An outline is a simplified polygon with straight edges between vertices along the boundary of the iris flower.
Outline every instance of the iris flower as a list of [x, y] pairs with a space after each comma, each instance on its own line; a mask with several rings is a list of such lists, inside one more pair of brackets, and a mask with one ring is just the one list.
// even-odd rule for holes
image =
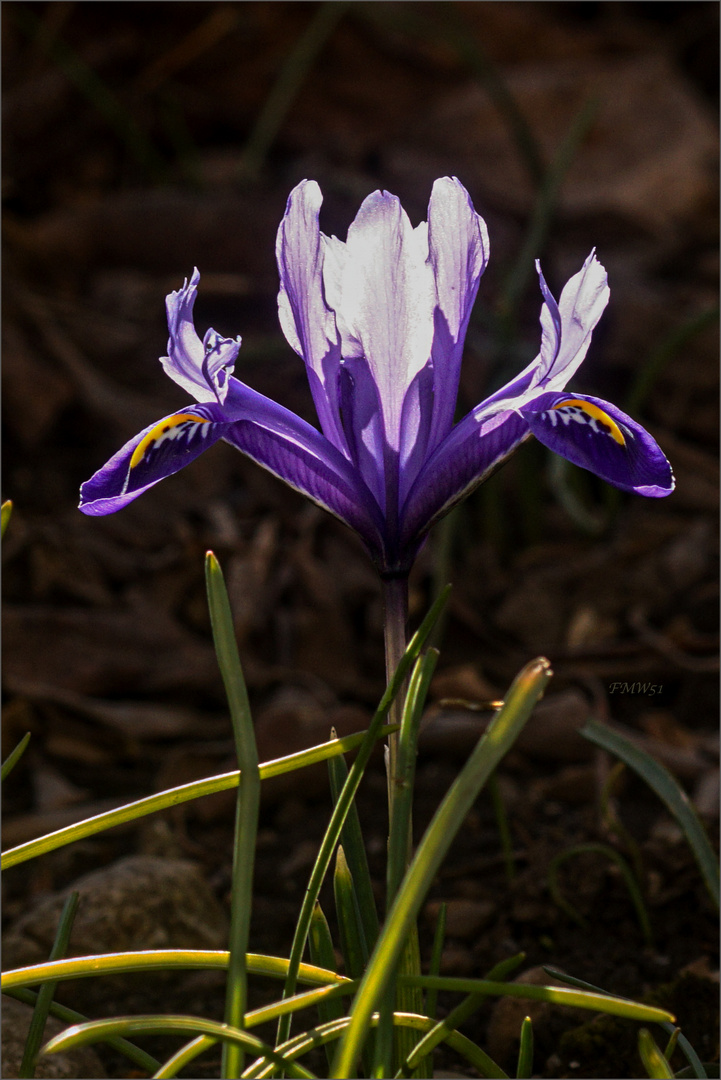
[[470, 314], [489, 255], [488, 231], [459, 180], [445, 177], [434, 182], [426, 221], [414, 229], [396, 196], [377, 190], [364, 200], [344, 243], [319, 231], [321, 192], [315, 181], [303, 181], [291, 193], [277, 235], [276, 253], [280, 276], [279, 317], [284, 336], [304, 362], [321, 430], [238, 380], [231, 374], [242, 342], [208, 330], [201, 342], [194, 328], [193, 311], [200, 278], [198, 271], [167, 298], [168, 352], [160, 364], [195, 401], [137, 434], [81, 488], [81, 511], [102, 516], [122, 508], [160, 480], [178, 471], [221, 438], [343, 521], [359, 535], [384, 578], [406, 575], [429, 528], [489, 475], [531, 434], [556, 453], [623, 490], [653, 497], [667, 496], [675, 486], [671, 468], [653, 437], [612, 403], [564, 390], [582, 362], [609, 296], [606, 272], [592, 252], [555, 301], [537, 264], [542, 297], [540, 351], [527, 368], [454, 424], [462, 352]]

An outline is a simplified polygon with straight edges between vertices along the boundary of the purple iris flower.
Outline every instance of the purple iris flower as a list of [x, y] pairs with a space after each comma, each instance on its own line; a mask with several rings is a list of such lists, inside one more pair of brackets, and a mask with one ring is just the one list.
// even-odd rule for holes
[[231, 375], [242, 339], [223, 338], [210, 329], [201, 343], [192, 321], [200, 273], [166, 298], [170, 338], [163, 368], [196, 402], [136, 435], [81, 488], [80, 510], [93, 516], [115, 512], [222, 438], [356, 530], [383, 576], [406, 574], [430, 526], [475, 488], [531, 434], [554, 451], [623, 490], [654, 497], [667, 496], [675, 487], [671, 467], [656, 442], [643, 428], [611, 403], [563, 390], [583, 360], [609, 295], [605, 270], [592, 252], [555, 301], [538, 267], [542, 295], [540, 352], [524, 371], [454, 424], [461, 359], [468, 321], [489, 252], [487, 228], [456, 178], [441, 178], [434, 183], [426, 221], [414, 229], [396, 197], [378, 190], [365, 198], [344, 243], [319, 231], [321, 192], [315, 181], [303, 181], [292, 191], [278, 232], [276, 250], [280, 275], [279, 320], [288, 342], [304, 360], [321, 431]]

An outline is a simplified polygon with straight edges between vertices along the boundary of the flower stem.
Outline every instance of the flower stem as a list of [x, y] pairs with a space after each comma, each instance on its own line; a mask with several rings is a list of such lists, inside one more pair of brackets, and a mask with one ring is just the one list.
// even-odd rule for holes
[[[408, 576], [389, 577], [383, 581], [385, 656], [387, 682], [391, 679], [406, 648], [406, 627], [408, 615]], [[397, 769], [398, 745], [398, 731], [389, 735], [388, 790], [389, 816], [392, 823], [394, 785]], [[389, 715], [389, 723], [401, 725], [405, 694], [402, 689], [393, 702]]]

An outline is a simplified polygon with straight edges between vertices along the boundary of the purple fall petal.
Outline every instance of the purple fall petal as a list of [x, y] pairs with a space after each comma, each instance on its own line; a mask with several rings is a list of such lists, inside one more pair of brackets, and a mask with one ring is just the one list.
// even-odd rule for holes
[[213, 419], [218, 406], [193, 405], [149, 426], [129, 441], [99, 470], [81, 486], [79, 510], [88, 515], [101, 516], [115, 512], [125, 506], [158, 482], [183, 468], [224, 435], [228, 425]]
[[546, 393], [536, 399], [521, 411], [535, 437], [552, 450], [575, 464], [587, 469], [622, 490], [652, 497], [662, 497], [672, 493], [675, 484], [671, 468], [659, 446], [648, 432], [614, 405], [597, 398], [565, 393]]
[[399, 547], [400, 552], [412, 547], [415, 538], [423, 536], [434, 522], [443, 516], [500, 466], [530, 433], [527, 422], [514, 411], [505, 411], [484, 419], [471, 412], [454, 427], [447, 437], [425, 463], [410, 492], [403, 507], [401, 537]]

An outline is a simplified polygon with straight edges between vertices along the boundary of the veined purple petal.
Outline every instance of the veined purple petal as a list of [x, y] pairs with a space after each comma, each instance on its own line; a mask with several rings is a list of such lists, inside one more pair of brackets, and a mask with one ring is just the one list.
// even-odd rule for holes
[[224, 402], [227, 391], [228, 378], [232, 374], [242, 338], [225, 339], [212, 330], [208, 330], [202, 343], [196, 333], [193, 321], [193, 311], [200, 275], [196, 267], [188, 285], [187, 278], [180, 290], [171, 292], [166, 299], [166, 307], [169, 331], [168, 356], [161, 358], [161, 363], [166, 373], [198, 402]]
[[425, 463], [402, 508], [400, 550], [411, 548], [415, 537], [421, 538], [433, 524], [459, 502], [501, 465], [530, 433], [528, 423], [514, 411], [508, 410], [486, 418], [471, 412], [460, 421]]
[[315, 181], [303, 181], [290, 193], [285, 214], [277, 232], [276, 255], [280, 278], [278, 301], [279, 318], [283, 332], [290, 345], [305, 360], [312, 395], [322, 430], [328, 439], [343, 452], [347, 452], [339, 416], [338, 383], [340, 356], [340, 343], [334, 315], [325, 302], [322, 279], [324, 254], [323, 237], [319, 228], [319, 215], [322, 199], [320, 188]]
[[434, 403], [427, 443], [429, 449], [433, 450], [451, 429], [456, 403], [464, 341], [470, 315], [489, 256], [489, 239], [485, 222], [475, 211], [467, 191], [454, 176], [435, 180], [428, 209], [428, 234], [429, 260], [434, 274], [437, 303], [434, 313], [434, 333], [432, 351], [434, 386]]
[[345, 246], [335, 239], [327, 243], [324, 279], [327, 303], [335, 312], [344, 358], [364, 355], [378, 389], [387, 442], [394, 451], [399, 451], [401, 419], [405, 395], [414, 378], [430, 359], [433, 331], [434, 287], [432, 271], [428, 261], [427, 233], [425, 227], [414, 230], [398, 199], [385, 192], [376, 191], [365, 199], [349, 229]]
[[155, 484], [183, 468], [224, 435], [229, 424], [217, 421], [218, 405], [194, 405], [168, 416], [157, 423], [150, 425], [129, 441], [99, 470], [81, 486], [79, 510], [88, 515], [103, 516], [121, 509]]
[[380, 508], [384, 511], [386, 502], [385, 455], [384, 451], [385, 443], [384, 430], [378, 390], [366, 361], [361, 357], [351, 357], [343, 362], [340, 373], [340, 404], [341, 418], [351, 459], [375, 498]]
[[594, 249], [587, 258], [581, 270], [569, 280], [562, 292], [560, 303], [556, 303], [545, 281], [538, 262], [536, 263], [541, 291], [544, 297], [540, 318], [542, 333], [541, 349], [537, 357], [518, 375], [483, 402], [478, 408], [487, 416], [500, 409], [513, 408], [520, 409], [541, 393], [552, 390], [561, 390], [580, 366], [588, 350], [592, 333], [608, 302], [609, 294], [606, 271], [596, 258]]
[[589, 470], [620, 489], [651, 497], [664, 497], [673, 491], [675, 483], [670, 465], [657, 443], [647, 431], [614, 405], [597, 398], [565, 393], [545, 393], [523, 408], [522, 414], [536, 438], [552, 450], [577, 465]]
[[[542, 331], [541, 374], [537, 384], [545, 390], [560, 390], [566, 385], [585, 358], [592, 334], [608, 302], [610, 293], [605, 269], [596, 258], [594, 249], [586, 260], [581, 270], [568, 281], [562, 291], [556, 314], [553, 299], [537, 264], [541, 287], [545, 300], [541, 315]], [[560, 317], [560, 335], [557, 327]]]

